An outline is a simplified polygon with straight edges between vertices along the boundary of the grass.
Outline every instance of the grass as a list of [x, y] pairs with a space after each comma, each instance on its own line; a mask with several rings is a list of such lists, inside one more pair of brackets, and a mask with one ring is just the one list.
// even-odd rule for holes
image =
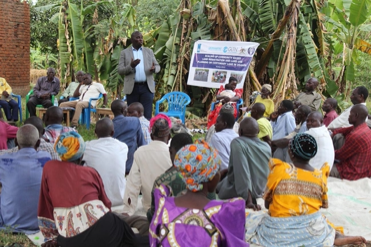
[[26, 235], [22, 234], [13, 234], [11, 233], [7, 230], [1, 230], [0, 233], [0, 246], [9, 247], [37, 247], [32, 242]]

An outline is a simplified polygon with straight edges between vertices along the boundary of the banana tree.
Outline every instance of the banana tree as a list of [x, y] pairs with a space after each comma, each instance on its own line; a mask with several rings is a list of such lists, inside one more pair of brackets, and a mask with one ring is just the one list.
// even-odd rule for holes
[[358, 52], [364, 52], [371, 55], [371, 44], [361, 38], [365, 34], [370, 32], [371, 28], [370, 24], [365, 24], [371, 13], [371, 0], [351, 0], [346, 1], [342, 0], [329, 0], [322, 9], [322, 13], [325, 14], [325, 25], [329, 34], [327, 35], [331, 45], [333, 53], [331, 57], [333, 61], [333, 78], [336, 82], [339, 88], [339, 93], [345, 93], [349, 90], [348, 85], [354, 81], [355, 66], [358, 62]]

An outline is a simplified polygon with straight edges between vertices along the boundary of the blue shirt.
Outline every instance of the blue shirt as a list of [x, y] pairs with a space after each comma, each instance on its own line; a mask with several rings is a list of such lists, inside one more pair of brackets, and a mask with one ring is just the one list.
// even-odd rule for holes
[[279, 116], [275, 122], [271, 122], [271, 123], [273, 130], [273, 135], [272, 140], [275, 140], [283, 138], [295, 130], [296, 125], [294, 116], [291, 111], [289, 111]]
[[133, 156], [138, 147], [145, 145], [145, 143], [139, 119], [136, 117], [125, 117], [122, 115], [114, 117], [113, 121], [114, 128], [114, 133], [113, 137], [124, 143], [128, 146], [128, 155], [126, 163], [126, 173], [129, 173], [133, 162]]
[[140, 63], [135, 67], [135, 81], [138, 82], [144, 82], [147, 80], [145, 72], [144, 65], [143, 50], [141, 46], [137, 51], [134, 47], [132, 47], [133, 55], [133, 60], [140, 59]]
[[0, 181], [2, 184], [2, 189], [0, 199], [0, 229], [5, 229], [10, 226], [13, 232], [23, 232], [27, 234], [36, 233], [39, 229], [37, 215], [42, 173], [45, 163], [51, 159], [50, 154], [44, 151], [37, 151], [32, 148], [21, 148], [18, 152], [6, 154], [0, 156]]
[[230, 155], [230, 145], [233, 139], [239, 136], [238, 135], [233, 129], [225, 129], [221, 131], [214, 133], [209, 143], [214, 149], [218, 150], [218, 152], [222, 162], [221, 166], [221, 170], [226, 169], [228, 168]]

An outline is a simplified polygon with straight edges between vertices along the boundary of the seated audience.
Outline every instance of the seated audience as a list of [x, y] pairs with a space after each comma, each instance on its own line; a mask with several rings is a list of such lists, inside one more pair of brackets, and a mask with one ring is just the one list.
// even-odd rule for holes
[[[186, 189], [186, 187], [181, 175], [175, 167], [174, 165], [164, 173], [157, 177], [154, 183], [151, 194], [152, 195], [151, 206], [147, 213], [147, 217], [149, 222], [151, 221], [155, 210], [155, 203], [153, 193], [155, 188], [163, 184], [171, 188], [173, 193], [173, 196], [177, 196]], [[175, 134], [171, 140], [170, 147], [169, 146], [170, 157], [173, 165], [174, 163], [174, 159], [177, 152], [183, 147], [189, 144], [193, 143], [192, 137], [186, 133]], [[215, 198], [215, 192], [214, 194], [214, 200]]]
[[130, 104], [128, 108], [127, 109], [127, 116], [135, 117], [139, 118], [142, 130], [145, 143], [148, 144], [152, 141], [151, 140], [149, 129], [149, 120], [146, 119], [143, 114], [144, 114], [144, 109], [143, 105], [139, 102], [135, 102], [131, 104]]
[[53, 106], [48, 108], [45, 114], [45, 133], [43, 134], [43, 138], [47, 141], [53, 144], [54, 144], [59, 135], [63, 133], [72, 131], [76, 131], [76, 129], [71, 127], [64, 126], [62, 125], [63, 117], [63, 110], [57, 106]]
[[55, 148], [63, 161], [50, 161], [45, 164], [41, 180], [41, 187], [38, 211], [38, 217], [39, 227], [46, 241], [43, 247], [97, 247], [108, 246], [112, 247], [127, 246], [148, 246], [148, 239], [137, 237], [129, 226], [117, 216], [110, 212], [111, 203], [106, 194], [103, 183], [97, 171], [93, 168], [81, 166], [81, 161], [85, 148], [85, 144], [81, 136], [75, 132], [68, 132], [60, 135], [56, 142]]
[[125, 103], [121, 100], [114, 100], [111, 105], [111, 109], [114, 115], [113, 123], [114, 127], [114, 131], [113, 138], [117, 139], [124, 143], [128, 146], [128, 155], [126, 163], [126, 173], [128, 175], [133, 163], [133, 156], [138, 147], [145, 145], [143, 134], [140, 123], [139, 119], [134, 117], [128, 117], [124, 116], [127, 107]]
[[338, 117], [338, 115], [336, 111], [337, 107], [337, 100], [333, 98], [329, 98], [325, 100], [323, 104], [322, 109], [325, 113], [323, 120], [323, 124], [327, 127], [332, 121]]
[[[227, 113], [234, 114], [234, 109], [232, 105], [228, 104], [224, 104], [221, 109], [220, 108], [219, 114], [222, 113]], [[211, 140], [211, 138], [215, 133], [215, 124], [213, 124], [207, 131], [206, 133], [205, 140], [208, 144]], [[239, 125], [236, 121], [235, 124], [236, 125], [239, 127]], [[238, 128], [237, 127], [237, 131], [236, 134], [238, 132]]]
[[229, 113], [220, 113], [216, 121], [215, 125], [215, 129], [216, 133], [212, 136], [210, 142], [209, 141], [210, 146], [217, 150], [220, 157], [222, 161], [221, 168], [223, 170], [228, 168], [229, 159], [230, 155], [230, 145], [232, 140], [238, 136], [233, 129], [235, 121], [233, 114]]
[[[105, 107], [107, 103], [107, 96], [104, 87], [101, 83], [93, 82], [90, 74], [87, 73], [83, 75], [83, 83], [79, 84], [74, 93], [73, 97], [78, 97], [80, 99], [61, 103], [60, 106], [61, 108], [66, 107], [71, 107], [75, 108], [75, 112], [72, 119], [71, 124], [72, 127], [77, 127], [79, 119], [83, 109], [88, 107], [90, 98], [97, 98], [101, 94], [103, 94], [103, 103], [102, 107]], [[91, 103], [92, 108], [93, 106], [94, 108], [97, 102], [98, 101], [94, 100]]]
[[265, 84], [262, 86], [261, 93], [261, 94], [257, 96], [254, 102], [254, 104], [251, 108], [256, 104], [259, 103], [263, 104], [265, 106], [265, 110], [263, 116], [264, 118], [268, 118], [274, 111], [274, 104], [273, 100], [269, 99], [271, 98], [269, 97], [272, 92], [272, 86], [269, 84]]
[[[38, 145], [37, 151], [45, 151], [49, 153], [51, 157], [52, 160], [60, 160], [60, 159], [59, 155], [55, 152], [54, 147], [54, 145], [45, 141], [42, 137], [44, 130], [43, 123], [41, 119], [35, 116], [33, 116], [27, 119], [26, 119], [24, 123], [32, 125], [37, 128], [39, 134], [40, 142], [39, 147]], [[0, 150], [0, 155], [17, 152], [20, 149], [16, 146], [15, 148], [4, 150]]]
[[320, 170], [326, 162], [329, 166], [331, 171], [334, 161], [334, 149], [331, 137], [325, 125], [323, 125], [323, 115], [319, 112], [311, 112], [306, 119], [308, 131], [304, 132], [310, 135], [315, 138], [317, 145], [317, 152], [315, 156], [309, 160], [309, 165], [316, 169]]
[[242, 120], [239, 130], [239, 137], [235, 138], [231, 143], [231, 150], [228, 169], [221, 171], [222, 178], [217, 187], [218, 195], [220, 199], [230, 199], [236, 197], [242, 197], [246, 202], [246, 206], [250, 208], [257, 208], [256, 198], [261, 197], [264, 191], [265, 186], [268, 173], [268, 162], [271, 155], [271, 150], [268, 144], [257, 138], [259, 130], [258, 124], [254, 118], [248, 117]]
[[18, 130], [18, 127], [13, 126], [7, 123], [3, 118], [2, 112], [0, 109], [0, 150], [4, 150], [8, 149], [8, 147], [7, 143], [8, 139], [12, 139], [16, 137], [16, 134]]
[[11, 97], [12, 90], [11, 88], [5, 79], [5, 78], [0, 77], [0, 91], [1, 93], [0, 106], [4, 111], [6, 117], [9, 122], [17, 122], [18, 120], [18, 115], [19, 107], [17, 102]]
[[108, 118], [103, 118], [96, 123], [95, 133], [99, 139], [86, 142], [86, 148], [83, 157], [84, 166], [92, 167], [98, 172], [103, 182], [106, 193], [112, 204], [114, 206], [122, 205], [124, 196], [126, 182], [125, 173], [126, 169], [125, 169], [128, 151], [128, 148], [126, 144], [112, 137], [114, 133], [113, 122]]
[[208, 129], [213, 125], [214, 125], [221, 109], [224, 104], [230, 104], [234, 109], [234, 116], [237, 117], [237, 112], [236, 103], [241, 97], [243, 92], [242, 88], [236, 89], [237, 83], [238, 80], [234, 77], [230, 77], [228, 82], [225, 86], [221, 85], [217, 93], [216, 100], [219, 102], [215, 104], [214, 110], [210, 112], [208, 118], [207, 129]]
[[26, 106], [30, 114], [30, 116], [36, 116], [36, 106], [40, 104], [45, 108], [49, 108], [49, 107], [53, 106], [53, 102], [51, 101], [52, 97], [52, 95], [56, 96], [59, 92], [60, 88], [60, 80], [56, 77], [55, 76], [56, 73], [54, 68], [48, 68], [47, 72], [47, 76], [41, 77], [37, 80], [37, 82], [34, 88], [33, 89], [33, 94], [29, 99]]
[[288, 153], [288, 148], [287, 148], [290, 140], [298, 133], [303, 133], [308, 130], [307, 129], [306, 119], [309, 114], [311, 111], [310, 107], [305, 105], [300, 105], [296, 111], [295, 114], [295, 122], [297, 125], [293, 132], [290, 133], [286, 136], [284, 138], [272, 141], [272, 149], [275, 150], [273, 156], [273, 157], [289, 163], [291, 162], [290, 157]]
[[341, 115], [336, 118], [328, 125], [328, 129], [334, 129], [339, 128], [350, 127], [351, 125], [348, 120], [351, 108], [355, 105], [360, 104], [362, 104], [366, 106], [365, 102], [368, 96], [368, 92], [367, 88], [363, 86], [358, 86], [360, 87], [357, 87], [353, 90], [350, 98], [353, 105], [348, 108], [341, 113]]
[[75, 75], [75, 77], [77, 81], [70, 82], [68, 85], [68, 86], [61, 95], [62, 98], [63, 96], [63, 99], [60, 99], [58, 102], [59, 105], [64, 102], [70, 101], [68, 100], [71, 98], [72, 98], [77, 87], [83, 82], [83, 78], [84, 72], [82, 71], [78, 71]]
[[125, 189], [124, 202], [124, 214], [133, 215], [136, 210], [139, 193], [142, 192], [142, 202], [143, 208], [146, 212], [150, 208], [151, 202], [151, 191], [156, 178], [172, 166], [169, 152], [168, 143], [171, 137], [170, 135], [171, 121], [165, 114], [159, 114], [150, 120], [151, 137], [152, 141], [150, 144], [140, 147], [138, 149], [134, 154], [134, 160], [133, 165], [127, 178], [127, 184]]
[[346, 128], [339, 128], [332, 131], [332, 135], [343, 134], [345, 138], [344, 145], [335, 151], [335, 163], [331, 171], [330, 176], [336, 177], [349, 180], [356, 180], [367, 177], [371, 177], [371, 163], [369, 162], [371, 159], [371, 131], [365, 122], [365, 119], [368, 115], [367, 107], [361, 104], [357, 104], [352, 107], [349, 116], [349, 124], [354, 125]]
[[329, 223], [319, 210], [322, 208], [328, 208], [327, 193], [327, 179], [329, 171], [329, 167], [326, 163], [320, 171], [310, 166], [309, 160], [315, 156], [317, 152], [317, 147], [316, 140], [308, 134], [302, 133], [294, 136], [290, 143], [289, 148], [292, 164], [289, 164], [277, 159], [272, 159], [269, 163], [270, 171], [264, 196], [265, 202], [265, 206], [268, 210], [268, 214], [259, 212], [259, 216], [254, 212], [248, 212], [246, 219], [246, 231], [245, 240], [251, 243], [264, 246], [340, 246], [353, 243], [358, 244], [365, 243], [365, 239], [361, 237], [347, 237], [338, 232], [339, 228], [335, 228]]
[[293, 102], [289, 100], [283, 100], [280, 104], [277, 112], [275, 112], [271, 114], [271, 123], [273, 130], [273, 135], [272, 140], [275, 140], [283, 138], [293, 131], [294, 131], [296, 125], [295, 124], [295, 118], [292, 112], [294, 108]]
[[273, 136], [273, 130], [271, 125], [269, 121], [264, 117], [263, 116], [265, 113], [266, 109], [264, 104], [260, 103], [256, 103], [252, 106], [251, 111], [251, 117], [253, 117], [257, 122], [259, 126], [259, 132], [257, 137], [261, 140], [264, 141], [270, 145], [271, 145], [271, 140]]
[[210, 200], [206, 197], [207, 193], [213, 192], [220, 178], [219, 168], [221, 162], [216, 151], [215, 151], [206, 143], [199, 144], [190, 144], [180, 149], [177, 153], [174, 160], [174, 164], [176, 168], [182, 175], [184, 183], [186, 184], [187, 192], [183, 195], [172, 197], [171, 190], [167, 185], [160, 185], [154, 192], [156, 210], [150, 226], [150, 233], [149, 237], [151, 246], [173, 246], [174, 241], [179, 246], [249, 246], [244, 240], [244, 222], [245, 208], [244, 201], [238, 198], [226, 201], [218, 200]]
[[12, 232], [21, 232], [31, 234], [38, 232], [37, 210], [38, 204], [38, 199], [40, 191], [41, 178], [45, 162], [50, 161], [50, 155], [43, 151], [36, 151], [39, 144], [39, 134], [36, 128], [31, 125], [27, 124], [18, 129], [16, 141], [19, 151], [9, 154], [5, 154], [0, 157], [0, 181], [2, 185], [0, 201], [0, 229], [4, 230], [8, 229]]
[[315, 91], [319, 83], [317, 79], [313, 77], [308, 79], [305, 86], [305, 91], [300, 93], [295, 99], [294, 102], [295, 108], [297, 108], [301, 105], [304, 105], [309, 106], [312, 111], [318, 111], [321, 103], [321, 95]]

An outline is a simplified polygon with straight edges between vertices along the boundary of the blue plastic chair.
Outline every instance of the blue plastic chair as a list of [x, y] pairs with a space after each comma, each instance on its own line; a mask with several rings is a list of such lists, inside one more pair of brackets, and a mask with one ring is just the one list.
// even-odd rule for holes
[[[94, 100], [98, 100], [103, 97], [103, 95], [101, 92], [97, 98], [91, 98], [89, 99], [89, 103], [88, 107], [83, 109], [79, 119], [79, 123], [81, 124], [85, 124], [87, 129], [91, 128], [90, 127], [90, 123], [91, 113], [92, 112], [96, 113], [96, 108], [92, 108], [91, 106], [92, 106], [91, 102]], [[71, 101], [79, 99], [80, 98], [76, 98], [70, 97], [69, 101]]]
[[[159, 114], [160, 113], [164, 114], [170, 117], [177, 117], [181, 119], [184, 124], [185, 122], [186, 106], [190, 103], [191, 99], [188, 95], [182, 92], [172, 92], [163, 96], [160, 100], [156, 102], [155, 115]], [[160, 104], [164, 102], [166, 100], [168, 104], [168, 111], [166, 112], [159, 112], [159, 108]]]
[[[243, 101], [241, 97], [236, 103], [237, 114], [236, 119], [237, 120], [239, 116], [239, 108], [243, 105]], [[215, 107], [216, 102], [212, 102], [211, 106], [210, 111], [213, 111]]]
[[[21, 101], [21, 97], [22, 96], [11, 93], [11, 96], [18, 99], [17, 100], [17, 101], [19, 109], [19, 120], [21, 124], [22, 122], [22, 108]], [[0, 105], [0, 109], [2, 108]]]

